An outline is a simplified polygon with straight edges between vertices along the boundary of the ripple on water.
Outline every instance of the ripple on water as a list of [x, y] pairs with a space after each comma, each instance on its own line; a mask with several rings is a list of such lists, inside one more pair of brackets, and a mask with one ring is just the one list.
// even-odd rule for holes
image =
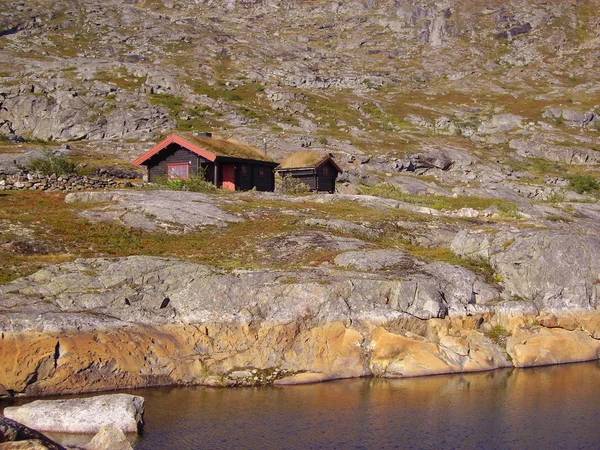
[[138, 390], [131, 392], [146, 397], [145, 432], [135, 443], [136, 450], [176, 449], [317, 449], [324, 448], [365, 449], [381, 448], [392, 449], [599, 449], [600, 442], [600, 362], [528, 369], [500, 370], [479, 373], [390, 380], [380, 379], [354, 379], [307, 385], [266, 388], [209, 388], [205, 387]]
[[225, 389], [201, 387], [137, 391], [147, 399], [146, 433], [136, 445], [136, 449], [253, 448], [283, 448], [290, 449], [335, 448], [363, 449], [382, 448], [418, 449], [471, 448], [500, 449], [531, 448], [600, 449], [600, 364], [589, 363], [516, 370], [500, 370], [482, 373], [392, 380], [376, 379], [357, 379], [289, 387]]

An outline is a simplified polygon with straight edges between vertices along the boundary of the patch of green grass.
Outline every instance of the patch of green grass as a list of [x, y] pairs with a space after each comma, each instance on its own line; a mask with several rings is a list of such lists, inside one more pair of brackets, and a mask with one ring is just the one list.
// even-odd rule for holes
[[472, 208], [478, 210], [483, 210], [495, 206], [502, 211], [504, 210], [509, 211], [516, 210], [516, 206], [509, 201], [504, 199], [484, 198], [480, 197], [460, 196], [455, 197], [445, 196], [407, 194], [386, 183], [384, 183], [374, 186], [360, 186], [360, 192], [363, 194], [392, 199], [408, 203], [431, 208], [437, 210], [456, 210], [462, 208]]
[[597, 194], [600, 189], [600, 185], [595, 177], [588, 175], [573, 175], [569, 177], [570, 186], [577, 194]]
[[96, 73], [96, 80], [109, 84], [115, 85], [117, 88], [130, 91], [135, 91], [146, 82], [147, 78], [146, 76], [137, 77], [131, 74], [124, 68], [120, 67], [119, 69], [108, 71], [100, 71]]
[[173, 115], [177, 115], [178, 113], [182, 111], [184, 102], [182, 98], [168, 93], [162, 94], [153, 94], [149, 95], [149, 100], [151, 104], [156, 105], [163, 106], [170, 110]]
[[[82, 257], [120, 257], [134, 255], [167, 256], [191, 260], [200, 263], [214, 265], [225, 269], [278, 267], [283, 263], [273, 260], [265, 260], [262, 250], [265, 242], [302, 227], [296, 215], [281, 214], [281, 209], [290, 206], [289, 202], [275, 202], [271, 205], [268, 201], [251, 199], [247, 202], [230, 204], [227, 209], [241, 213], [254, 210], [252, 216], [241, 222], [231, 223], [226, 227], [211, 227], [187, 234], [168, 234], [164, 232], [148, 232], [113, 223], [93, 223], [76, 216], [79, 212], [102, 205], [81, 203], [65, 204], [65, 193], [43, 193], [28, 191], [8, 191], [0, 203], [0, 217], [7, 221], [33, 230], [33, 239], [52, 243], [51, 250], [45, 255], [34, 254], [26, 255], [12, 253], [0, 246], [0, 283], [5, 283], [19, 277], [28, 275], [45, 266]], [[302, 256], [302, 260], [289, 262], [287, 268], [311, 262], [318, 264], [330, 261], [337, 253], [314, 251]], [[4, 238], [0, 234], [0, 244]]]
[[516, 205], [507, 201], [506, 202], [497, 204], [496, 206], [497, 208], [498, 214], [502, 217], [510, 219], [518, 219], [521, 217], [519, 213]]
[[494, 342], [499, 345], [505, 347], [508, 338], [510, 334], [503, 326], [499, 325], [495, 325], [492, 330], [485, 334], [487, 337]]
[[186, 120], [182, 119], [178, 119], [176, 127], [177, 130], [186, 131], [199, 131], [203, 130], [212, 129], [218, 126], [218, 122], [213, 120], [209, 118], [199, 117], [188, 119]]

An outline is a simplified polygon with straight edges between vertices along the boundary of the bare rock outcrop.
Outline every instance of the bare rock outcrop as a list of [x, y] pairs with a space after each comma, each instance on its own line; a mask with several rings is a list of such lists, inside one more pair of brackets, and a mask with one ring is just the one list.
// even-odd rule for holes
[[[373, 261], [368, 262], [370, 250], [352, 251], [339, 259], [365, 265], [362, 272], [323, 268], [297, 271], [237, 271], [229, 273], [198, 264], [165, 258], [141, 257], [78, 260], [44, 269], [29, 277], [0, 286], [0, 343], [0, 392], [23, 395], [70, 393], [125, 387], [198, 384], [233, 386], [283, 384], [372, 375], [395, 377], [492, 369], [511, 365], [509, 355], [522, 366], [594, 359], [595, 342], [600, 336], [600, 321], [592, 304], [572, 322], [572, 304], [564, 296], [536, 298], [535, 305], [552, 307], [552, 317], [525, 301], [502, 301], [499, 290], [468, 269], [444, 263], [421, 264], [401, 254], [397, 257], [372, 253]], [[525, 347], [523, 336], [535, 321], [562, 328], [560, 338], [582, 343], [571, 345], [577, 352], [557, 354], [555, 358], [534, 357], [536, 346]], [[541, 355], [555, 344], [542, 344], [538, 350]]]
[[597, 236], [551, 231], [526, 231], [504, 232], [491, 235], [481, 232], [460, 231], [452, 244], [452, 248], [459, 256], [474, 257], [487, 259], [503, 280], [505, 295], [533, 301], [539, 309], [552, 309], [595, 310], [599, 303], [597, 279], [600, 274], [600, 263], [596, 256], [600, 248], [600, 240]]
[[85, 139], [120, 139], [145, 138], [158, 130], [165, 131], [173, 126], [166, 111], [149, 105], [140, 105], [135, 109], [116, 109], [108, 103], [92, 96], [87, 97], [70, 86], [46, 84], [41, 86], [21, 86], [4, 88], [0, 87], [0, 132], [8, 136], [17, 135], [47, 141], [75, 141]]
[[243, 219], [223, 210], [218, 206], [232, 203], [230, 201], [200, 193], [152, 190], [154, 191], [114, 191], [106, 192], [98, 191], [75, 193], [68, 194], [64, 200], [68, 203], [82, 202], [99, 203], [110, 203], [95, 207], [82, 213], [82, 217], [94, 221], [114, 222], [148, 231], [163, 230], [170, 233], [185, 233], [207, 225], [218, 226], [224, 226], [228, 223], [241, 221]]

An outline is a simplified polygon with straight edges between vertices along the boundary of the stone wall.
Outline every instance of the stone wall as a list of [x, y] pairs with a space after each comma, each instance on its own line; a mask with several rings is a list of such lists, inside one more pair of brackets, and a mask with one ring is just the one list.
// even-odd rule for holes
[[113, 178], [97, 176], [86, 176], [72, 175], [58, 176], [54, 175], [48, 176], [38, 176], [30, 174], [20, 174], [18, 175], [8, 175], [0, 176], [0, 191], [5, 190], [28, 190], [51, 191], [76, 191], [90, 189], [100, 189], [115, 188], [134, 187], [131, 181], [117, 180]]

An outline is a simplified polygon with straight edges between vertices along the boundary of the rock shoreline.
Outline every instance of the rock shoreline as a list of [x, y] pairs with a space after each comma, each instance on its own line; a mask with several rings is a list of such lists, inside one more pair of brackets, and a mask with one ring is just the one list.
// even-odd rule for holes
[[258, 271], [220, 272], [210, 267], [168, 258], [132, 257], [127, 258], [78, 260], [49, 268], [0, 287], [0, 329], [0, 396], [38, 396], [169, 385], [251, 386], [294, 384], [364, 376], [405, 377], [490, 370], [503, 367], [525, 367], [593, 360], [600, 354], [600, 316], [594, 307], [562, 308], [539, 308], [531, 302], [491, 300], [474, 297], [462, 279], [437, 285], [439, 277], [420, 278], [419, 274], [364, 273], [319, 269], [292, 272]]

